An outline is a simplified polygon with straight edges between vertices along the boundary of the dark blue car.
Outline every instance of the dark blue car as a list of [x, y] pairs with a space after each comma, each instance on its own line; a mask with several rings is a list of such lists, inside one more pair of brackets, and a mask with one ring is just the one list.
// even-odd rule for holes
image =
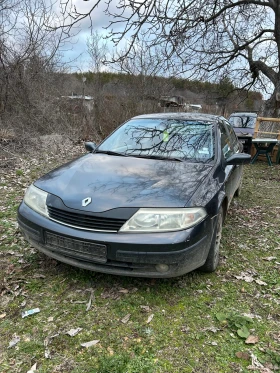
[[98, 146], [92, 143], [86, 143], [87, 154], [44, 175], [29, 187], [18, 210], [18, 223], [27, 240], [38, 250], [55, 259], [78, 267], [105, 273], [144, 277], [172, 277], [181, 275], [198, 268], [210, 273], [216, 269], [219, 259], [219, 248], [223, 222], [232, 199], [240, 190], [243, 163], [250, 163], [250, 155], [242, 153], [242, 147], [229, 123], [222, 117], [212, 115], [188, 113], [160, 113], [137, 116], [120, 126]]

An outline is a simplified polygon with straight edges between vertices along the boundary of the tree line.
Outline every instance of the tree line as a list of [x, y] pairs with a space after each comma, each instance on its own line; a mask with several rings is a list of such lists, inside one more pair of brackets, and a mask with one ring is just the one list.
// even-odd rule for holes
[[[271, 87], [271, 97], [265, 104], [263, 114], [278, 116], [278, 80], [278, 22], [277, 2], [269, 1], [262, 3], [256, 1], [222, 2], [213, 0], [200, 3], [183, 0], [167, 2], [164, 6], [156, 0], [151, 3], [147, 1], [119, 2], [118, 10], [112, 10], [112, 1], [108, 1], [108, 5], [104, 11], [109, 16], [108, 35], [115, 42], [116, 48], [109, 50], [108, 40], [93, 30], [87, 42], [87, 51], [90, 61], [89, 72], [72, 74], [63, 60], [63, 51], [71, 41], [76, 26], [88, 17], [94, 17], [99, 1], [91, 0], [89, 11], [83, 12], [70, 1], [24, 0], [0, 0], [0, 14], [2, 22], [0, 28], [0, 131], [2, 137], [12, 133], [23, 139], [35, 135], [55, 132], [66, 133], [74, 138], [78, 136], [85, 138], [96, 136], [102, 138], [121, 122], [136, 114], [159, 110], [158, 103], [161, 95], [175, 94], [190, 95], [185, 99], [190, 102], [195, 98], [199, 99], [207, 112], [226, 115], [233, 110], [260, 110], [262, 101], [261, 91], [268, 94]], [[85, 93], [93, 97], [93, 107], [90, 113], [81, 104], [81, 109], [73, 110], [72, 104], [61, 102], [61, 96], [69, 96], [72, 92]], [[120, 47], [120, 43], [125, 37], [128, 41]], [[115, 29], [115, 25], [122, 26]]]

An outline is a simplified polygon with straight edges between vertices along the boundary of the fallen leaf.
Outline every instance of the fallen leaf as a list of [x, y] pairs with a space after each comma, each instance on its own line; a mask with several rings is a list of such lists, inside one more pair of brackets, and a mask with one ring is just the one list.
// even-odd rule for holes
[[72, 337], [77, 335], [81, 330], [82, 330], [84, 329], [77, 327], [79, 328], [74, 329], [70, 329], [70, 330], [64, 334], [67, 334]]
[[0, 319], [2, 319], [6, 317], [6, 313], [2, 313], [4, 314], [0, 314]]
[[98, 344], [100, 340], [93, 340], [88, 342], [82, 343], [81, 342], [81, 346], [84, 347], [88, 348], [97, 344], [97, 342]]
[[267, 283], [263, 281], [256, 279], [255, 282], [260, 285], [267, 285]]
[[213, 326], [205, 328], [204, 327], [203, 331], [210, 331], [214, 333], [215, 333], [220, 330], [220, 329]]
[[90, 297], [86, 307], [86, 311], [89, 311], [91, 307], [93, 298], [94, 296], [92, 291], [90, 294]]
[[127, 314], [126, 316], [121, 319], [121, 322], [125, 324], [126, 323], [129, 321], [131, 314]]
[[151, 322], [154, 316], [154, 314], [151, 314], [148, 318], [146, 322], [148, 324]]
[[240, 280], [244, 280], [246, 282], [250, 283], [254, 281], [253, 277], [251, 276], [246, 275], [242, 274], [241, 276], [233, 276], [237, 279]]
[[277, 257], [271, 256], [269, 257], [262, 258], [264, 259], [262, 260], [271, 261], [277, 259]]
[[140, 305], [141, 310], [143, 310], [145, 312], [150, 312], [151, 310], [152, 309], [148, 306], [142, 305]]
[[35, 274], [33, 277], [34, 279], [38, 278], [38, 279], [42, 278], [43, 280], [46, 276], [42, 274], [37, 273], [39, 274]]
[[190, 328], [186, 326], [184, 326], [181, 328], [181, 332], [188, 333], [190, 330]]
[[117, 291], [120, 293], [126, 294], [129, 293], [129, 290], [125, 289], [121, 289]]
[[36, 371], [37, 363], [35, 363], [27, 373], [34, 373]]
[[251, 354], [252, 362], [252, 364], [247, 367], [248, 370], [259, 371], [261, 373], [272, 373], [274, 372], [267, 367], [264, 367], [258, 360], [256, 356], [253, 354]]
[[44, 355], [46, 359], [51, 359], [51, 354], [49, 349], [47, 348], [46, 347], [44, 354]]
[[237, 357], [244, 360], [250, 360], [250, 355], [248, 353], [244, 352], [243, 352], [239, 351], [241, 352], [236, 352], [235, 356], [236, 354], [236, 358]]
[[256, 336], [250, 335], [245, 341], [246, 344], [254, 344], [258, 342], [259, 340], [260, 339]]

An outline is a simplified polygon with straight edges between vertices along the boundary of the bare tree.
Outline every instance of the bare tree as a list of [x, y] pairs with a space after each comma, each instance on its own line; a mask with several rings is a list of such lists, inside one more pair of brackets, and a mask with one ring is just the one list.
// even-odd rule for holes
[[102, 69], [105, 65], [106, 58], [108, 53], [108, 45], [107, 43], [102, 36], [98, 31], [94, 31], [87, 40], [87, 51], [90, 57], [90, 64], [91, 70], [95, 73], [100, 73]]
[[128, 42], [125, 48], [112, 55], [113, 66], [117, 71], [131, 75], [135, 77], [134, 82], [135, 87], [134, 92], [141, 101], [142, 102], [146, 99], [151, 99], [159, 102], [160, 96], [168, 93], [172, 86], [168, 80], [169, 79], [160, 79], [160, 76], [174, 76], [175, 74], [174, 70], [170, 70], [168, 65], [165, 60], [164, 56], [164, 52], [160, 46], [149, 46], [149, 42], [145, 38], [145, 34], [140, 31], [137, 41], [131, 46]]
[[[87, 40], [87, 51], [90, 57], [90, 66], [93, 73], [94, 104], [94, 111], [91, 115], [90, 121], [93, 123], [92, 127], [95, 128], [97, 133], [102, 137], [104, 136], [103, 125], [103, 115], [104, 111], [102, 107], [104, 104], [104, 98], [101, 80], [101, 72], [105, 67], [105, 63], [108, 52], [108, 46], [107, 42], [98, 31], [94, 31]], [[85, 118], [86, 121], [89, 122], [89, 118]], [[89, 133], [86, 134], [88, 137]]]
[[[116, 45], [126, 38], [130, 38], [130, 46], [126, 53], [128, 55], [136, 43], [141, 30], [145, 33], [150, 46], [161, 46], [165, 51], [165, 60], [178, 67], [182, 73], [187, 73], [190, 78], [202, 79], [216, 81], [226, 75], [241, 88], [248, 90], [252, 88], [259, 89], [271, 96], [266, 106], [266, 114], [279, 115], [280, 93], [280, 74], [279, 70], [280, 52], [280, 2], [276, 0], [240, 0], [236, 1], [228, 0], [172, 0], [168, 1], [154, 0], [139, 0], [129, 1], [119, 0], [116, 7], [114, 0], [108, 0], [105, 12], [111, 19], [108, 25], [109, 35]], [[68, 31], [76, 24], [85, 18], [92, 17], [101, 0], [92, 0], [88, 9], [84, 12], [77, 6], [73, 8], [70, 0], [63, 1], [64, 29]]]
[[56, 111], [49, 106], [56, 100], [55, 89], [58, 83], [58, 77], [53, 75], [59, 71], [59, 49], [67, 38], [62, 31], [52, 32], [48, 30], [47, 25], [53, 25], [55, 21], [55, 15], [51, 2], [44, 0], [0, 0], [0, 16], [2, 20], [0, 28], [0, 119], [4, 127], [10, 126], [17, 131], [40, 130], [45, 133], [48, 124], [55, 126], [51, 119]]

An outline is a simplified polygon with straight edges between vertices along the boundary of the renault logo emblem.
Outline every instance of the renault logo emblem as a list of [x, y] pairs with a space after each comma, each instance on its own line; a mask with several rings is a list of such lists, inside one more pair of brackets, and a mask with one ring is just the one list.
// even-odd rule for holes
[[92, 200], [91, 197], [88, 197], [82, 200], [82, 206], [84, 207], [90, 204]]

